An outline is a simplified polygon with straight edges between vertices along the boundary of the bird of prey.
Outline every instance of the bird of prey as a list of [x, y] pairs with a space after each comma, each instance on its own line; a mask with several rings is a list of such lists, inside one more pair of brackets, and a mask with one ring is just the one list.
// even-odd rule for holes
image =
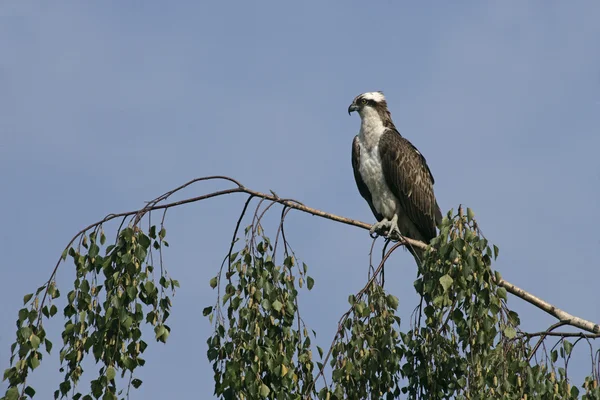
[[[383, 92], [368, 92], [357, 96], [348, 108], [348, 113], [357, 111], [361, 118], [361, 125], [359, 133], [353, 140], [352, 153], [352, 162], [356, 183], [361, 196], [366, 200], [378, 222], [371, 229], [371, 233], [387, 234], [388, 238], [402, 235], [427, 243], [437, 235], [436, 228], [441, 223], [442, 215], [433, 191], [434, 179], [424, 157], [413, 144], [400, 134], [392, 121]], [[407, 246], [419, 265], [423, 255], [422, 250]]]

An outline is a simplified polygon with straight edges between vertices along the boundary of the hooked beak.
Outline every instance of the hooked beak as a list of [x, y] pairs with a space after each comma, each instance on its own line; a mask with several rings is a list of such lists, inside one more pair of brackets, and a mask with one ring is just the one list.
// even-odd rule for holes
[[353, 102], [348, 108], [348, 114], [351, 115], [351, 112], [358, 111], [359, 107]]

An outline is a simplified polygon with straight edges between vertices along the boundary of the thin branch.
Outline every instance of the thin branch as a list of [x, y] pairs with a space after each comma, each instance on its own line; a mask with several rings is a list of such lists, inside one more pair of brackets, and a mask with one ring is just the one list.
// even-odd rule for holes
[[[281, 204], [289, 208], [298, 210], [316, 216], [367, 230], [371, 228], [370, 224], [350, 218], [340, 216], [309, 207], [296, 201], [288, 199], [283, 199], [274, 194], [267, 194], [252, 190], [245, 187], [235, 179], [224, 176], [210, 176], [192, 180], [148, 203], [143, 209], [109, 215], [97, 222], [89, 225], [80, 231], [71, 239], [66, 247], [68, 249], [77, 238], [88, 230], [116, 218], [132, 216], [137, 216], [133, 221], [137, 222], [147, 213], [154, 210], [167, 209], [212, 198], [235, 193], [243, 193], [266, 200]], [[496, 283], [512, 294], [528, 302], [569, 325], [576, 327], [593, 334], [600, 334], [600, 325], [572, 315], [560, 309], [505, 280], [501, 279]], [[208, 180], [224, 180], [234, 183], [238, 187], [213, 192], [203, 195], [168, 203], [158, 204], [172, 195], [194, 183]], [[426, 250], [429, 246], [422, 242], [404, 236], [398, 243]], [[62, 256], [56, 264], [47, 284], [47, 288], [44, 294], [40, 307], [42, 307], [47, 296], [47, 292], [62, 260]]]
[[[539, 348], [543, 343], [546, 337], [550, 335], [553, 336], [553, 335], [552, 331], [557, 328], [566, 325], [567, 323], [563, 321], [560, 321], [550, 326], [546, 331], [540, 332], [539, 331], [541, 337], [532, 350], [527, 360], [529, 362], [531, 359], [536, 353]], [[527, 338], [538, 336], [537, 334], [532, 334], [530, 335], [526, 333], [524, 333], [522, 337], [529, 337]]]
[[588, 334], [581, 332], [547, 332], [543, 332], [529, 333], [523, 333], [521, 337], [530, 338], [541, 336], [548, 337], [552, 336], [553, 337], [563, 337], [563, 338], [567, 337], [590, 338], [600, 338], [600, 334]]

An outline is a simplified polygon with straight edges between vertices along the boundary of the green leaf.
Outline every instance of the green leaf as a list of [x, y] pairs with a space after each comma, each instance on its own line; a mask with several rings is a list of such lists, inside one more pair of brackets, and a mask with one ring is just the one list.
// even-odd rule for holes
[[311, 290], [313, 288], [314, 284], [314, 279], [312, 277], [308, 276], [307, 277], [307, 286], [308, 290]]
[[27, 308], [21, 308], [23, 309], [19, 310], [18, 315], [19, 322], [24, 322], [28, 317], [29, 313]]
[[51, 341], [47, 339], [45, 339], [45, 347], [48, 354], [50, 354], [53, 345]]
[[142, 383], [142, 380], [136, 378], [132, 380], [132, 384], [136, 389], [140, 387]]
[[6, 392], [5, 399], [8, 400], [17, 400], [19, 396], [18, 389], [17, 387], [10, 387]]
[[213, 277], [210, 281], [210, 285], [213, 289], [217, 286], [218, 282], [218, 281], [217, 277]]
[[268, 299], [266, 299], [266, 298], [262, 300], [261, 305], [266, 311], [269, 311], [271, 308], [271, 304]]
[[147, 294], [150, 294], [154, 292], [155, 286], [153, 282], [154, 281], [146, 281], [144, 285], [144, 287], [146, 291]]
[[498, 297], [502, 298], [503, 300], [507, 300], [507, 292], [505, 288], [503, 287], [498, 287], [497, 289], [497, 293]]
[[399, 302], [398, 298], [397, 297], [390, 294], [387, 296], [386, 297], [386, 302], [388, 306], [395, 310], [397, 310]]
[[447, 274], [438, 279], [443, 288], [445, 292], [452, 286], [453, 280], [448, 274]]
[[261, 397], [265, 398], [269, 395], [270, 391], [269, 387], [263, 383], [262, 382], [260, 389], [260, 393]]
[[33, 293], [29, 293], [31, 294], [26, 294], [23, 299], [23, 303], [24, 305], [28, 303], [33, 296]]
[[473, 209], [467, 208], [467, 218], [469, 222], [474, 219], [474, 212], [471, 210]]
[[33, 397], [34, 396], [36, 392], [31, 386], [27, 386], [24, 391], [29, 397]]
[[277, 311], [280, 312], [283, 306], [281, 302], [278, 301], [280, 300], [276, 300], [272, 303], [272, 307]]
[[206, 306], [203, 310], [203, 316], [205, 316], [209, 315], [212, 311], [213, 307], [211, 306], [207, 307]]
[[572, 398], [576, 398], [577, 399], [579, 394], [579, 390], [576, 386], [572, 386], [570, 393]]
[[509, 339], [513, 339], [516, 335], [516, 331], [514, 327], [510, 326], [504, 329], [504, 335]]
[[572, 350], [573, 346], [568, 340], [564, 340], [563, 343], [563, 345], [565, 352], [566, 355], [569, 356]]
[[494, 257], [494, 259], [497, 259], [499, 252], [499, 248], [495, 245], [493, 245]]
[[12, 367], [14, 368], [9, 368], [4, 370], [3, 381], [4, 381], [14, 375], [16, 371], [16, 368]]
[[40, 359], [35, 356], [34, 356], [30, 358], [31, 366], [31, 368], [32, 370], [37, 368], [40, 364]]
[[115, 378], [116, 374], [115, 368], [113, 366], [109, 366], [106, 371], [106, 376], [109, 381], [111, 381]]
[[37, 349], [39, 347], [40, 343], [41, 342], [39, 337], [34, 334], [30, 337], [30, 342], [33, 349]]

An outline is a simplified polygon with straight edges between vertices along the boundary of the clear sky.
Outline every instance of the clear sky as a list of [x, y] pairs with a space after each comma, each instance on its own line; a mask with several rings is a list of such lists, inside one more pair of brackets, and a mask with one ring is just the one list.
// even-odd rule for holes
[[[0, 233], [0, 368], [6, 368], [22, 296], [45, 282], [65, 244], [77, 230], [109, 213], [139, 208], [148, 200], [192, 178], [214, 174], [231, 175], [253, 189], [276, 192], [333, 213], [372, 222], [372, 214], [355, 187], [350, 162], [351, 141], [359, 128], [359, 116], [345, 113], [354, 96], [366, 91], [384, 90], [397, 128], [423, 152], [435, 177], [438, 202], [444, 211], [461, 203], [472, 207], [487, 238], [501, 248], [496, 267], [508, 280], [566, 310], [589, 320], [600, 321], [598, 237], [600, 182], [600, 2], [527, 1], [399, 2], [388, 1], [220, 2], [178, 1], [31, 2], [4, 0], [0, 4], [0, 174], [2, 225]], [[240, 196], [189, 205], [169, 213], [167, 226], [171, 244], [165, 259], [172, 276], [181, 282], [170, 321], [172, 333], [166, 346], [152, 342], [146, 353], [147, 365], [138, 374], [145, 382], [133, 397], [152, 399], [212, 396], [212, 370], [206, 358], [206, 342], [212, 328], [200, 312], [216, 296], [207, 283], [218, 269], [244, 198]], [[340, 316], [347, 308], [347, 296], [359, 290], [366, 280], [370, 239], [366, 231], [294, 212], [288, 219], [287, 234], [317, 283], [311, 293], [302, 297], [305, 321], [319, 333], [317, 343], [328, 347]], [[412, 286], [416, 268], [408, 252], [397, 252], [386, 269], [386, 287], [400, 298], [401, 315], [407, 317], [417, 303]], [[49, 327], [55, 345], [52, 360], [46, 359], [31, 381], [41, 398], [49, 398], [61, 378], [57, 370], [61, 323]], [[508, 304], [520, 313], [524, 329], [539, 332], [555, 321], [521, 300], [510, 296]], [[578, 379], [590, 368], [589, 357], [581, 346], [571, 370]], [[65, 263], [59, 276], [63, 285], [71, 285], [73, 267]], [[190, 189], [184, 195], [195, 195], [224, 186], [208, 184]], [[87, 368], [93, 377], [98, 367], [91, 363]]]

